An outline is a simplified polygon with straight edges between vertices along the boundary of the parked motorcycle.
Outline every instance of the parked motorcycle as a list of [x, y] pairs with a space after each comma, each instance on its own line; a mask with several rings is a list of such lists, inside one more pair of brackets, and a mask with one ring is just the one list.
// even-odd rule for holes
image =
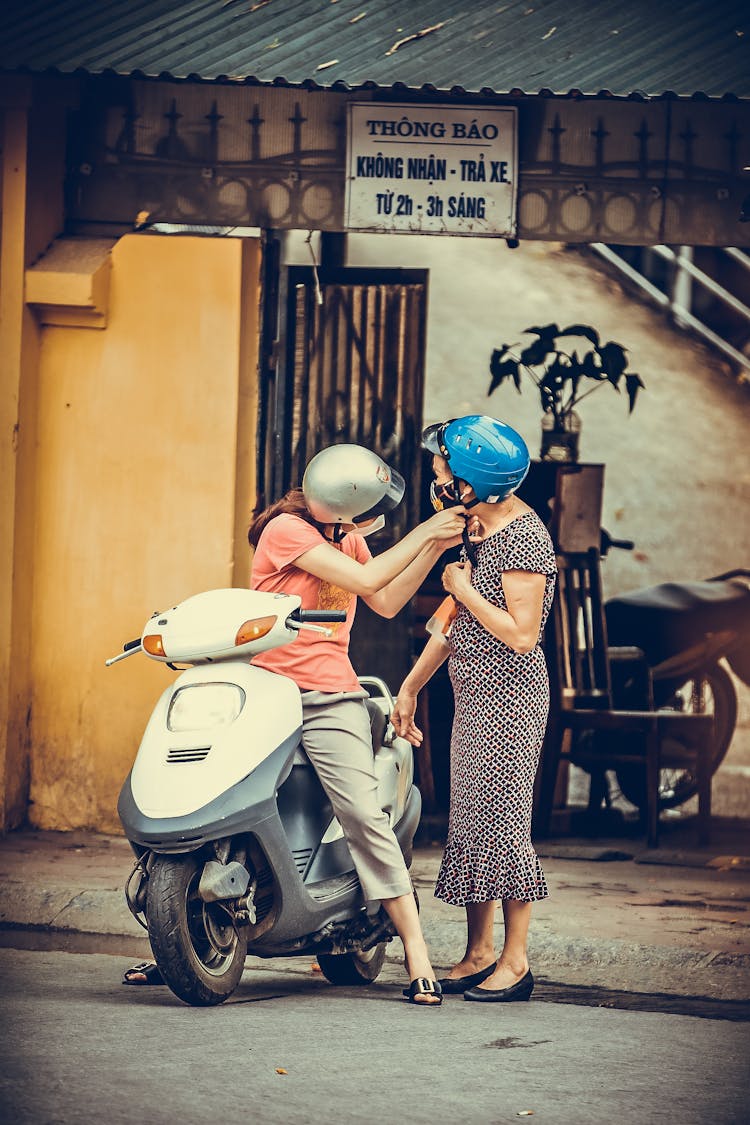
[[[620, 594], [607, 600], [604, 607], [609, 645], [616, 646], [635, 646], [643, 651], [650, 674], [655, 707], [673, 711], [713, 714], [712, 773], [718, 769], [731, 743], [737, 719], [737, 693], [725, 661], [742, 681], [750, 686], [750, 571], [737, 569], [704, 581], [665, 583]], [[659, 793], [660, 810], [678, 807], [698, 792], [697, 778], [690, 769], [661, 769]], [[632, 664], [619, 667], [616, 661], [612, 663], [614, 705], [638, 709], [641, 687], [631, 675]], [[622, 794], [635, 806], [645, 807], [645, 779], [639, 766], [618, 765], [616, 775]], [[610, 547], [632, 548], [632, 542], [615, 540], [603, 531], [601, 554], [605, 556]]]
[[[166, 983], [186, 1003], [204, 1006], [224, 1002], [240, 983], [247, 953], [263, 958], [314, 954], [324, 975], [334, 984], [366, 984], [378, 976], [395, 929], [380, 904], [366, 904], [344, 836], [314, 769], [301, 748], [302, 711], [299, 688], [290, 679], [249, 664], [252, 655], [295, 641], [301, 628], [330, 633], [329, 624], [345, 619], [344, 611], [304, 611], [297, 596], [227, 588], [199, 594], [148, 620], [139, 639], [128, 643], [108, 665], [140, 652], [173, 668], [188, 665], [161, 695], [148, 722], [134, 765], [121, 790], [117, 811], [137, 859], [125, 889], [128, 906], [148, 932], [154, 957]], [[395, 703], [385, 683], [376, 677], [362, 677], [373, 737], [374, 763], [381, 801], [409, 867], [422, 799], [413, 782], [412, 748], [387, 721]]]

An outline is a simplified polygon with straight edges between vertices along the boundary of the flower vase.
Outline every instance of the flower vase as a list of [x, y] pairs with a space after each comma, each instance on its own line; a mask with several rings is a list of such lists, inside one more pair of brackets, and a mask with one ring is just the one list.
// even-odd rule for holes
[[581, 424], [580, 418], [575, 411], [571, 411], [561, 417], [556, 417], [553, 413], [549, 412], [542, 415], [541, 424], [542, 433], [540, 455], [540, 460], [574, 463], [578, 461]]

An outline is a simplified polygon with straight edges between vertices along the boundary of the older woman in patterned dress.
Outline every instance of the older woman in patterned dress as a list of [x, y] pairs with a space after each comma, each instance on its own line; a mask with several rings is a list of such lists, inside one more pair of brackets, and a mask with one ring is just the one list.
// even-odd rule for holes
[[[554, 595], [556, 568], [553, 546], [543, 522], [514, 493], [528, 471], [529, 459], [524, 440], [506, 424], [483, 416], [470, 416], [426, 430], [425, 445], [433, 454], [433, 498], [462, 503], [470, 509], [469, 530], [473, 544], [461, 562], [446, 566], [442, 583], [457, 605], [448, 635], [434, 634], [399, 691], [392, 720], [398, 732], [417, 745], [423, 738], [414, 721], [417, 693], [447, 658], [454, 693], [455, 713], [451, 744], [451, 794], [448, 836], [435, 893], [443, 901], [465, 907], [468, 933], [465, 953], [441, 982], [444, 993], [463, 993], [466, 1000], [487, 1001], [529, 1000], [534, 984], [527, 957], [527, 937], [533, 903], [548, 896], [547, 886], [530, 838], [533, 785], [548, 714], [549, 684], [540, 638]], [[502, 905], [505, 927], [504, 944], [498, 959], [494, 947], [494, 920], [498, 902]]]

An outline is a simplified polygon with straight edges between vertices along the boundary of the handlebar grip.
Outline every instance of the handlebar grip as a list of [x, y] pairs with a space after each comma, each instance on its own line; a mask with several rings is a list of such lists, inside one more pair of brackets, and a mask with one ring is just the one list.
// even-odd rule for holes
[[305, 622], [324, 623], [345, 622], [347, 615], [345, 610], [299, 610], [291, 616], [303, 624]]
[[126, 652], [130, 651], [141, 646], [141, 639], [140, 637], [128, 642], [123, 645], [123, 651]]
[[600, 555], [605, 558], [612, 547], [624, 550], [633, 550], [635, 546], [634, 540], [617, 539], [610, 535], [606, 528], [602, 527], [600, 530]]

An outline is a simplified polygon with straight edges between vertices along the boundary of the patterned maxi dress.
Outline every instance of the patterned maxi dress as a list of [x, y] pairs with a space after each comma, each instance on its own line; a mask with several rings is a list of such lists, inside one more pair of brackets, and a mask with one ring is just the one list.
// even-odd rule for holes
[[[547, 720], [549, 701], [549, 684], [544, 654], [539, 644], [528, 654], [520, 654], [489, 633], [461, 604], [450, 633], [449, 672], [456, 701], [451, 744], [451, 791], [448, 836], [435, 891], [436, 897], [454, 905], [508, 899], [530, 902], [546, 898], [549, 890], [530, 838], [534, 779]], [[542, 620], [543, 629], [554, 595], [556, 567], [553, 545], [544, 524], [534, 512], [526, 512], [479, 544], [471, 584], [492, 604], [506, 609], [502, 578], [503, 571], [522, 570], [546, 575]]]

